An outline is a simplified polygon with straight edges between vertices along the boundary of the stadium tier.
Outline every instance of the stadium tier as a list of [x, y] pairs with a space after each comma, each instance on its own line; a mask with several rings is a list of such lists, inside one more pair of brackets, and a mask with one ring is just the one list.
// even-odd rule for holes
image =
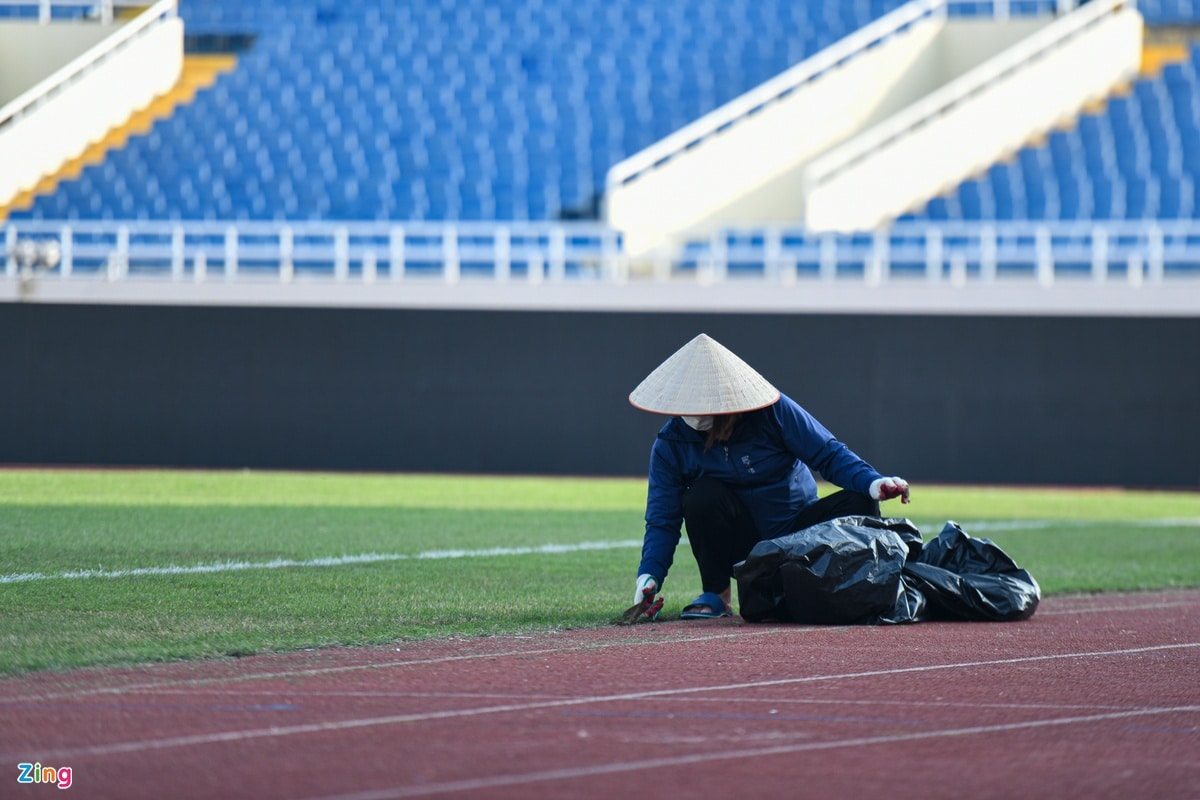
[[[424, 4], [379, 4], [375, 2], [182, 0], [179, 7], [193, 48], [232, 41], [242, 48], [236, 68], [157, 125], [10, 217], [20, 219], [552, 219], [597, 216], [607, 168], [902, 4], [900, 0], [837, 2], [830, 0], [533, 0], [446, 0]], [[910, 219], [1193, 217], [1200, 156], [1195, 61], [1139, 83], [1132, 94], [1016, 158], [967, 183]], [[1144, 2], [1147, 23], [1193, 20], [1198, 12], [1189, 2]]]
[[180, 11], [192, 46], [231, 38], [250, 45], [240, 53], [236, 69], [154, 128], [13, 218], [524, 220], [594, 217], [608, 167], [898, 6], [901, 0], [846, 3], [781, 0], [679, 2], [675, 0], [460, 0], [414, 4], [363, 2], [258, 2], [181, 0]]
[[[416, 4], [379, 4], [374, 2], [181, 0], [190, 47], [237, 46], [237, 67], [143, 134], [9, 216], [13, 219], [349, 220], [546, 220], [597, 217], [606, 173], [612, 165], [902, 4], [901, 0], [688, 0], [453, 0]], [[936, 220], [1194, 217], [1200, 156], [1196, 58], [1136, 84], [1129, 97], [1114, 99], [1103, 112], [1083, 117], [1076, 129], [1053, 133], [1045, 146], [1027, 150], [907, 218]], [[1200, 3], [1148, 2], [1140, 6], [1149, 24], [1195, 21]]]
[[1014, 159], [992, 166], [985, 175], [965, 182], [953, 194], [931, 201], [923, 213], [906, 218], [935, 220], [1092, 219], [1189, 219], [1198, 217], [1196, 188], [1200, 181], [1200, 49], [1193, 47], [1186, 62], [1166, 64], [1160, 76], [1137, 80], [1127, 95], [1110, 98], [1102, 111], [1081, 116], [1076, 127], [1052, 132], [1043, 145], [1022, 149]]

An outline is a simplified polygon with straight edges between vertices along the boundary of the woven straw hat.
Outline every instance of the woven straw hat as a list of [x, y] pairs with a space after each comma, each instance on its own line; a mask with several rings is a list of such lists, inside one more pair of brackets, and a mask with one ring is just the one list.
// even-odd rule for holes
[[750, 411], [771, 405], [779, 399], [781, 393], [761, 375], [733, 353], [706, 334], [700, 334], [677, 351], [646, 377], [629, 396], [630, 403], [638, 409], [661, 414], [702, 416]]

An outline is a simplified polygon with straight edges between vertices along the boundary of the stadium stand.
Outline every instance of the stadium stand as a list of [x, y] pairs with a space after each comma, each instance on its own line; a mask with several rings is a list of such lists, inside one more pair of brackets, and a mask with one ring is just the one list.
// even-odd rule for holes
[[[363, 2], [184, 0], [179, 4], [192, 49], [223, 41], [249, 43], [232, 71], [144, 133], [10, 216], [17, 219], [280, 219], [531, 220], [595, 216], [608, 167], [903, 3], [898, 0], [843, 3], [824, 0], [755, 2], [627, 0], [599, 3], [564, 0], [459, 0], [417, 5]], [[918, 219], [1038, 219], [1192, 217], [1200, 155], [1196, 118], [1196, 54], [1137, 84], [1128, 98], [1116, 98], [1103, 113], [1085, 116], [1076, 130], [1056, 132], [1043, 148], [1031, 148], [909, 218]], [[1140, 7], [1149, 24], [1195, 23], [1200, 3], [1144, 2]]]
[[[420, 228], [427, 223], [592, 220], [600, 216], [606, 173], [614, 164], [904, 4], [903, 0], [588, 0], [446, 0], [417, 4], [380, 4], [363, 0], [179, 0], [187, 36], [190, 89], [7, 209], [12, 223], [72, 222], [77, 266], [84, 263], [90, 235], [97, 253], [128, 253], [130, 233], [99, 223], [144, 220], [176, 276], [184, 269], [183, 232], [152, 225], [205, 220], [216, 227], [188, 233], [186, 261], [223, 259], [227, 276], [253, 252], [226, 224], [377, 222], [366, 244], [332, 227], [319, 232], [339, 254], [334, 273], [390, 257], [393, 277], [420, 248], [461, 268], [458, 232]], [[988, 226], [931, 232], [930, 225], [991, 222], [1192, 220], [1200, 218], [1200, 48], [1184, 45], [1123, 94], [901, 219], [899, 232], [886, 242], [879, 235], [813, 236], [800, 231], [736, 233], [696, 245], [683, 256], [682, 269], [737, 271], [739, 259], [754, 273], [836, 275], [846, 268], [870, 279], [874, 262], [884, 277], [906, 271], [951, 276], [965, 268], [948, 256], [957, 240], [969, 241], [968, 268], [981, 275], [1003, 270], [1005, 259], [1042, 266], [1047, 248], [1079, 250], [1069, 259], [1099, 270], [1099, 258], [1145, 258], [1160, 275], [1178, 241], [1169, 231], [1122, 228], [1100, 242], [1021, 227], [1001, 236]], [[1150, 27], [1176, 29], [1184, 39], [1200, 18], [1200, 3], [1157, 1], [1138, 6]], [[497, 254], [495, 274], [517, 265], [519, 241], [505, 228], [480, 236], [478, 247]], [[1069, 2], [956, 2], [955, 13], [1044, 11]], [[561, 232], [535, 236], [542, 251], [524, 260], [547, 259], [565, 271], [562, 253], [576, 242]], [[293, 232], [274, 231], [270, 251], [291, 253]], [[613, 249], [603, 236], [582, 245], [595, 251]], [[112, 254], [92, 260], [113, 275]]]
[[994, 165], [987, 174], [963, 183], [954, 194], [932, 201], [923, 212], [905, 217], [914, 220], [1000, 220], [1041, 219], [1086, 220], [1191, 219], [1197, 216], [1196, 186], [1200, 178], [1200, 81], [1196, 72], [1200, 61], [1200, 48], [1192, 46], [1185, 61], [1163, 65], [1161, 74], [1137, 80], [1126, 95], [1111, 98], [1102, 110], [1084, 115], [1070, 129], [1053, 131], [1043, 145], [1023, 148], [1011, 161]]
[[532, 220], [595, 216], [608, 167], [897, 6], [900, 0], [853, 2], [615, 0], [603, 3], [566, 0], [460, 0], [414, 5], [353, 2], [255, 2], [181, 0], [180, 9], [192, 48], [236, 36], [253, 43], [239, 55], [237, 67], [154, 128], [25, 209], [13, 211], [13, 218], [189, 219]]

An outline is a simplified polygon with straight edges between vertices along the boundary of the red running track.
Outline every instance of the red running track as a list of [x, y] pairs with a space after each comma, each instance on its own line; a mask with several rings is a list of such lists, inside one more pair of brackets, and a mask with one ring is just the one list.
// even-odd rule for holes
[[744, 624], [740, 619], [664, 623], [528, 636], [467, 639], [112, 670], [32, 675], [0, 682], [0, 798], [45, 797], [54, 787], [17, 783], [19, 762], [71, 768], [74, 796], [92, 798], [519, 798], [1041, 798], [1200, 798], [1200, 589], [1149, 594], [1050, 597], [1031, 620], [1019, 623], [927, 623], [897, 627], [818, 627]]

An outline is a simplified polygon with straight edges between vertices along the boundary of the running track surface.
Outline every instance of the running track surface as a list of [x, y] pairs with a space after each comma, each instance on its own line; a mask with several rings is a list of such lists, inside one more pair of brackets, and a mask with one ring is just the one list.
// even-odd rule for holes
[[820, 627], [746, 624], [740, 620], [670, 622], [528, 636], [465, 639], [112, 670], [31, 675], [0, 682], [0, 798], [59, 796], [51, 785], [18, 785], [18, 762], [73, 768], [73, 796], [92, 798], [604, 798], [1192, 798], [1200, 798], [1200, 589], [1162, 593], [1048, 598], [1031, 620], [1019, 623], [927, 623], [897, 627]]

